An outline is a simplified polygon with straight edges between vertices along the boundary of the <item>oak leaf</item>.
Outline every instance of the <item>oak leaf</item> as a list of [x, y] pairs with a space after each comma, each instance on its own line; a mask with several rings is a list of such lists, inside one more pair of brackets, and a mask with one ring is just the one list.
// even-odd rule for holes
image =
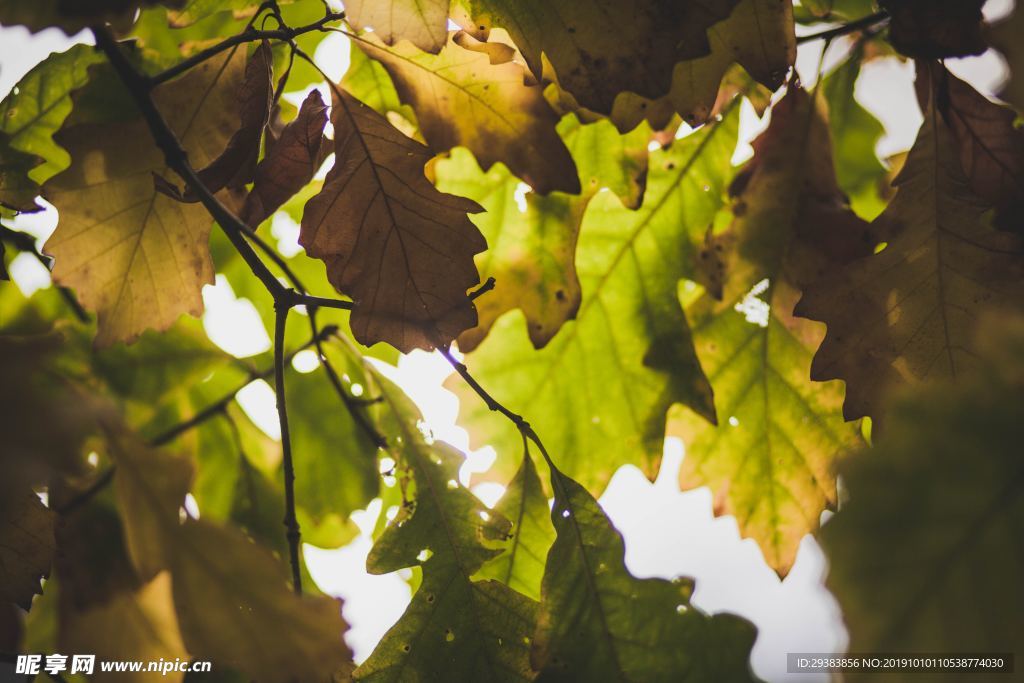
[[530, 69], [538, 80], [544, 78], [542, 54], [549, 60], [562, 87], [574, 96], [580, 105], [602, 114], [610, 114], [616, 96], [625, 90], [648, 98], [658, 98], [669, 92], [673, 67], [678, 62], [706, 55], [711, 51], [707, 30], [713, 24], [726, 18], [737, 4], [737, 0], [713, 0], [696, 3], [676, 3], [659, 0], [641, 0], [631, 3], [604, 0], [582, 3], [569, 0], [469, 0], [467, 29], [480, 39], [485, 39], [490, 27], [505, 28], [522, 52]]
[[294, 195], [309, 183], [323, 162], [330, 147], [322, 134], [327, 121], [327, 108], [318, 90], [312, 90], [302, 104], [297, 118], [286, 125], [272, 147], [256, 168], [252, 189], [246, 197], [242, 210], [239, 216], [243, 222], [255, 229]]
[[982, 31], [983, 23], [982, 7], [986, 0], [879, 0], [879, 6], [890, 14], [889, 41], [901, 53], [914, 58], [933, 59], [979, 55], [988, 48]]
[[351, 326], [356, 339], [365, 346], [384, 340], [405, 353], [415, 348], [429, 349], [452, 341], [458, 334], [476, 324], [476, 313], [466, 291], [480, 281], [472, 256], [486, 248], [486, 242], [465, 214], [481, 210], [475, 202], [438, 192], [423, 174], [423, 166], [432, 156], [427, 148], [398, 132], [382, 116], [343, 91], [335, 90], [332, 114], [336, 159], [320, 193], [305, 205], [299, 241], [309, 255], [326, 262], [328, 278], [338, 291], [353, 297]]
[[[527, 415], [552, 452], [558, 452], [565, 471], [591, 490], [600, 492], [620, 466], [633, 463], [652, 479], [657, 475], [663, 451], [667, 410], [678, 402], [713, 420], [714, 412], [711, 388], [697, 358], [679, 294], [680, 281], [690, 276], [700, 241], [722, 207], [738, 130], [738, 108], [734, 107], [725, 118], [651, 154], [643, 203], [637, 210], [627, 208], [612, 192], [599, 192], [587, 205], [576, 250], [576, 264], [583, 300], [574, 320], [567, 321], [545, 347], [537, 351], [528, 336], [521, 312], [511, 311], [499, 318], [484, 341], [466, 360], [483, 386], [502, 388], [495, 396], [512, 410]], [[486, 476], [508, 481], [519, 464], [514, 454], [521, 452], [521, 438], [514, 426], [491, 410], [454, 379], [448, 386], [460, 396], [460, 424], [469, 430], [472, 446], [493, 445], [499, 458]]]
[[447, 25], [450, 0], [349, 0], [345, 7], [346, 17], [353, 27], [360, 30], [371, 27], [376, 35], [389, 45], [393, 45], [401, 39], [406, 39], [421, 50], [432, 53], [438, 53], [447, 42]]
[[1024, 131], [1015, 125], [1018, 116], [1011, 108], [994, 103], [940, 65], [918, 63], [923, 75], [918, 78], [918, 90], [926, 108], [929, 85], [934, 82], [936, 105], [951, 133], [962, 167], [972, 191], [996, 209], [995, 225], [1002, 229], [1012, 229], [1019, 234], [1024, 234], [1024, 219], [1020, 216], [1024, 206]]
[[360, 40], [359, 47], [383, 65], [391, 76], [400, 97], [415, 110], [420, 128], [428, 145], [436, 152], [446, 151], [458, 145], [469, 147], [485, 171], [500, 160], [541, 195], [556, 190], [575, 194], [581, 190], [574, 161], [555, 129], [558, 118], [545, 99], [541, 86], [524, 84], [525, 70], [515, 62], [493, 64], [487, 54], [464, 48], [475, 40], [463, 31], [452, 34], [443, 50], [437, 55], [427, 54], [404, 42], [388, 49], [370, 37]]
[[714, 391], [718, 425], [688, 411], [670, 421], [669, 431], [683, 436], [687, 452], [679, 476], [682, 489], [709, 486], [715, 497], [715, 513], [735, 516], [741, 534], [756, 539], [769, 565], [784, 577], [792, 565], [801, 539], [816, 528], [821, 512], [837, 503], [834, 463], [845, 451], [860, 444], [858, 425], [845, 424], [841, 410], [843, 395], [841, 383], [817, 384], [810, 381], [811, 359], [823, 336], [822, 325], [793, 317], [792, 311], [803, 287], [831, 268], [872, 252], [867, 224], [853, 214], [836, 182], [825, 111], [804, 91], [793, 84], [784, 98], [774, 106], [770, 127], [754, 142], [755, 156], [733, 182], [733, 223], [722, 233], [713, 235], [700, 255], [699, 267], [715, 270], [705, 280], [713, 285], [686, 308], [698, 356]]
[[[269, 118], [273, 94], [272, 54], [268, 41], [262, 41], [248, 61], [242, 82], [237, 91], [237, 109], [240, 123], [221, 154], [207, 165], [197, 171], [198, 177], [212, 194], [224, 188], [237, 189], [242, 188], [252, 180], [260, 150], [260, 142]], [[186, 201], [199, 201], [198, 196], [187, 187], [183, 194]]]
[[916, 142], [894, 183], [898, 193], [873, 225], [885, 245], [879, 252], [837, 268], [806, 289], [795, 311], [800, 316], [827, 323], [828, 330], [810, 368], [814, 380], [844, 379], [847, 391], [844, 414], [848, 420], [869, 414], [873, 419], [881, 417], [883, 399], [892, 389], [930, 379], [956, 377], [976, 365], [975, 334], [978, 313], [985, 308], [1016, 308], [1024, 298], [1024, 244], [1018, 235], [994, 229], [986, 215], [992, 206], [973, 191], [963, 169], [954, 136], [932, 95]]
[[417, 425], [423, 419], [411, 401], [387, 379], [377, 378], [375, 390], [379, 391], [386, 414], [381, 418], [382, 432], [395, 435], [397, 474], [411, 484], [411, 499], [406, 501], [401, 516], [392, 521], [374, 545], [367, 559], [367, 570], [375, 575], [413, 566], [422, 566], [422, 581], [404, 614], [382, 639], [369, 658], [354, 672], [357, 681], [398, 681], [430, 679], [442, 670], [447, 681], [532, 681], [527, 642], [535, 627], [537, 604], [498, 581], [471, 579], [486, 561], [500, 554], [512, 523], [494, 511], [490, 511], [457, 480], [461, 454], [444, 442], [428, 440]]
[[40, 580], [49, 576], [51, 565], [56, 548], [54, 540], [54, 515], [31, 489], [6, 492], [0, 502], [0, 586], [0, 603], [14, 603], [26, 610], [30, 609], [34, 595], [42, 593]]
[[572, 680], [637, 682], [654, 681], [720, 681], [732, 683], [759, 681], [750, 670], [749, 656], [757, 632], [750, 622], [729, 614], [709, 616], [689, 602], [694, 588], [693, 580], [637, 579], [626, 569], [624, 541], [594, 498], [584, 488], [551, 465], [551, 485], [555, 495], [550, 517], [557, 534], [546, 561], [539, 623], [531, 654], [533, 668], [540, 671], [538, 681], [568, 681]]
[[730, 15], [708, 28], [709, 53], [679, 62], [673, 67], [670, 91], [660, 99], [646, 98], [631, 92], [619, 96], [611, 112], [611, 118], [621, 130], [629, 130], [646, 117], [656, 129], [665, 128], [674, 112], [679, 113], [688, 124], [695, 126], [705, 122], [717, 113], [723, 81], [737, 64], [757, 83], [774, 92], [781, 86], [796, 57], [796, 42], [792, 3], [769, 0], [740, 0]]
[[[57, 282], [74, 289], [85, 307], [98, 313], [97, 347], [104, 347], [118, 341], [133, 342], [145, 329], [166, 329], [184, 312], [197, 316], [202, 309], [201, 286], [213, 282], [213, 269], [207, 244], [212, 222], [203, 206], [181, 203], [155, 190], [154, 176], [166, 176], [169, 170], [144, 121], [136, 118], [128, 122], [86, 122], [63, 128], [56, 140], [71, 153], [72, 166], [45, 183], [42, 194], [60, 211], [59, 226], [43, 248], [55, 259], [53, 274]], [[202, 167], [219, 155], [237, 126], [236, 95], [246, 64], [244, 49], [233, 49], [205, 62], [181, 78], [156, 88], [154, 99], [196, 166]]]

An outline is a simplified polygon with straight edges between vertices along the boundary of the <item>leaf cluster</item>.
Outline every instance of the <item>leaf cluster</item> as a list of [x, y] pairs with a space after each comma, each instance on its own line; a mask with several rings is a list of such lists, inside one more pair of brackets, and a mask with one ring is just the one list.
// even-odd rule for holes
[[[833, 567], [828, 583], [843, 607], [854, 651], [1020, 650], [1020, 501], [1021, 307], [1024, 300], [1024, 185], [1019, 12], [988, 27], [978, 1], [864, 0], [709, 0], [697, 3], [540, 0], [352, 0], [341, 13], [313, 0], [102, 0], [84, 3], [0, 1], [0, 24], [91, 32], [97, 46], [77, 45], [42, 60], [0, 104], [0, 278], [16, 251], [50, 266], [55, 286], [26, 296], [7, 282], [0, 287], [0, 600], [27, 635], [0, 648], [95, 652], [102, 659], [211, 659], [220, 681], [750, 681], [754, 626], [737, 616], [705, 613], [692, 603], [693, 580], [636, 579], [625, 567], [625, 543], [596, 500], [616, 469], [628, 463], [656, 477], [666, 434], [686, 442], [679, 487], [712, 489], [716, 515], [731, 515], [781, 578], [792, 568], [802, 537], [819, 532]], [[301, 544], [341, 548], [359, 533], [351, 516], [382, 499], [366, 570], [378, 574], [416, 568], [408, 609], [358, 667], [348, 647], [341, 603], [320, 593], [305, 567]], [[433, 437], [414, 403], [382, 368], [415, 349], [440, 352], [457, 371], [448, 381], [474, 446], [493, 445], [498, 460], [485, 475], [507, 487], [491, 509], [459, 477], [463, 454]], [[863, 63], [885, 58], [914, 60], [923, 125], [903, 157], [880, 160], [874, 150], [884, 128], [853, 96]], [[203, 288], [218, 281], [255, 306], [273, 349], [237, 359], [215, 346], [202, 327]], [[1013, 74], [996, 102], [952, 74], [944, 62], [992, 48], [1002, 51]], [[240, 409], [239, 393], [272, 378], [281, 433], [268, 435]], [[42, 245], [15, 228], [17, 215], [41, 211], [40, 196], [57, 209], [58, 226]], [[734, 164], [744, 107], [768, 119], [745, 163]], [[350, 66], [338, 83], [318, 63], [334, 33], [346, 36]], [[796, 74], [798, 44], [842, 55], [826, 74]], [[280, 229], [297, 225], [298, 254], [283, 249]]]

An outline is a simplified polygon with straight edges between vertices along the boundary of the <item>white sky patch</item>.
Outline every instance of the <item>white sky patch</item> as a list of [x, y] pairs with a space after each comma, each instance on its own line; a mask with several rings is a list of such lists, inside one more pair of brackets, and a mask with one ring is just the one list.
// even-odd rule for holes
[[205, 310], [202, 319], [204, 328], [211, 341], [227, 353], [239, 358], [253, 356], [270, 350], [272, 344], [256, 308], [249, 299], [236, 297], [225, 275], [217, 274], [216, 284], [204, 286], [202, 292]]
[[760, 118], [748, 98], [744, 98], [740, 105], [740, 112], [738, 142], [730, 162], [735, 166], [740, 165], [752, 157], [754, 152], [751, 143], [768, 125], [768, 117]]
[[300, 225], [293, 220], [289, 214], [283, 211], [279, 211], [273, 215], [271, 226], [271, 234], [277, 241], [277, 247], [282, 256], [289, 258], [302, 252], [303, 248], [299, 244]]
[[320, 361], [318, 357], [317, 352], [311, 349], [306, 349], [296, 353], [292, 360], [292, 366], [298, 372], [305, 374], [312, 372], [320, 366]]
[[750, 323], [756, 324], [761, 327], [767, 327], [769, 321], [770, 311], [770, 305], [759, 297], [770, 287], [770, 280], [766, 278], [755, 284], [739, 303], [735, 305], [734, 309], [745, 316], [746, 321]]
[[277, 412], [275, 392], [265, 380], [257, 379], [242, 388], [235, 397], [238, 404], [253, 423], [270, 438], [280, 442], [281, 436], [279, 419]]
[[200, 512], [197, 501], [191, 493], [187, 493], [185, 497], [183, 507], [191, 518], [196, 519], [200, 519]]
[[471, 492], [489, 508], [493, 508], [504, 494], [506, 490], [505, 486], [499, 483], [493, 482], [483, 482], [472, 487]]
[[523, 182], [519, 182], [514, 192], [514, 199], [520, 213], [526, 213], [527, 209], [527, 202], [526, 197], [527, 193], [531, 191], [531, 187]]
[[470, 486], [474, 474], [484, 473], [489, 470], [496, 460], [497, 455], [493, 447], [487, 446], [484, 448], [468, 453], [464, 462], [460, 468], [459, 473], [459, 481], [465, 486]]
[[49, 271], [33, 254], [23, 252], [17, 254], [8, 265], [9, 274], [12, 280], [25, 297], [29, 297], [37, 291], [51, 287], [51, 276]]

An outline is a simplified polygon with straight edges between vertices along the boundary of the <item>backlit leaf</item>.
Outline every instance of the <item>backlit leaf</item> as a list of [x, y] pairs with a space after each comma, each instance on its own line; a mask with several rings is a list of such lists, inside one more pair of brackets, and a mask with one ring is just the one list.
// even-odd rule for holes
[[346, 17], [355, 28], [360, 29], [372, 27], [375, 35], [379, 35], [385, 43], [392, 45], [405, 38], [422, 51], [438, 53], [447, 42], [447, 24], [450, 0], [349, 0], [346, 6]]
[[341, 602], [327, 597], [296, 596], [287, 585], [287, 572], [281, 561], [234, 529], [215, 525], [203, 520], [188, 520], [180, 529], [173, 546], [172, 573], [175, 603], [185, 645], [194, 657], [214, 661], [242, 671], [255, 680], [277, 683], [329, 680], [333, 672], [345, 668], [351, 669], [351, 655], [342, 637], [347, 627], [341, 615]]
[[306, 204], [299, 241], [310, 255], [326, 262], [328, 278], [337, 290], [352, 297], [354, 305], [350, 322], [356, 339], [367, 346], [384, 340], [403, 352], [442, 345], [476, 324], [476, 313], [466, 292], [480, 281], [472, 257], [485, 248], [486, 242], [465, 214], [480, 210], [476, 202], [438, 192], [423, 175], [423, 167], [431, 155], [425, 147], [399, 133], [383, 117], [345, 93], [335, 91], [332, 113], [336, 159], [320, 193]]
[[[1024, 206], [1024, 132], [1016, 124], [1017, 114], [1011, 109], [994, 103], [936, 63], [923, 68], [929, 68], [936, 90], [936, 105], [951, 134], [962, 167], [972, 191], [997, 210], [996, 225], [1002, 229], [1013, 229], [1019, 234], [1024, 234], [1024, 219], [1020, 218]], [[929, 80], [926, 74], [918, 79], [919, 87], [928, 87]]]
[[12, 149], [42, 158], [44, 162], [30, 171], [30, 178], [36, 182], [43, 182], [57, 172], [67, 167], [70, 161], [66, 151], [54, 143], [52, 138], [72, 109], [71, 93], [88, 82], [90, 66], [103, 60], [102, 55], [89, 45], [74, 45], [65, 52], [53, 54], [41, 62], [17, 83], [15, 90], [0, 102], [0, 132], [6, 137], [8, 146]]
[[814, 359], [811, 375], [814, 380], [844, 379], [847, 391], [844, 413], [849, 420], [866, 414], [876, 418], [881, 415], [883, 397], [896, 387], [929, 379], [950, 378], [972, 370], [976, 364], [974, 345], [977, 316], [982, 309], [1018, 306], [1024, 295], [1024, 246], [1015, 234], [993, 229], [985, 215], [990, 206], [972, 191], [962, 168], [954, 138], [934, 102], [929, 103], [916, 143], [894, 183], [899, 190], [887, 209], [873, 224], [887, 245], [878, 253], [837, 268], [806, 290], [795, 312], [800, 316], [827, 323], [828, 332]]
[[708, 616], [690, 603], [693, 580], [636, 579], [624, 565], [624, 541], [596, 501], [583, 487], [551, 466], [551, 483], [556, 495], [550, 517], [558, 535], [547, 557], [540, 619], [531, 657], [534, 668], [542, 671], [537, 681], [711, 681], [734, 682], [759, 680], [750, 672], [749, 657], [756, 631], [748, 621], [731, 615]]
[[322, 134], [327, 120], [327, 108], [318, 90], [312, 90], [302, 104], [297, 118], [285, 126], [276, 142], [256, 168], [253, 188], [247, 196], [239, 217], [248, 225], [254, 229], [281, 207], [288, 200], [310, 182], [324, 160], [329, 146]]
[[680, 414], [671, 428], [685, 439], [686, 453], [679, 479], [683, 490], [708, 485], [715, 496], [715, 513], [735, 515], [741, 533], [758, 541], [768, 564], [783, 576], [790, 570], [802, 537], [816, 529], [821, 510], [836, 505], [836, 489], [833, 467], [836, 458], [859, 443], [857, 425], [844, 423], [842, 412], [843, 391], [838, 381], [826, 385], [810, 382], [811, 358], [823, 335], [822, 325], [792, 317], [793, 307], [806, 283], [841, 263], [871, 253], [872, 243], [866, 239], [867, 225], [850, 212], [833, 172], [826, 120], [809, 95], [794, 85], [773, 110], [771, 126], [755, 143], [755, 157], [734, 182], [733, 223], [725, 233], [713, 237], [701, 256], [702, 265], [715, 261], [725, 266], [723, 291], [708, 291], [687, 307], [697, 353], [714, 391], [718, 425], [692, 413]]
[[548, 501], [531, 456], [525, 451], [521, 466], [493, 510], [511, 522], [511, 538], [505, 551], [484, 565], [478, 576], [498, 580], [526, 596], [539, 601], [541, 597], [541, 582], [544, 572], [545, 559], [556, 535], [549, 516]]
[[569, 0], [466, 0], [473, 33], [482, 39], [491, 27], [505, 28], [522, 52], [533, 74], [539, 79], [543, 76], [541, 53], [545, 55], [554, 68], [561, 86], [575, 97], [580, 105], [600, 113], [610, 113], [617, 94], [627, 90], [648, 98], [659, 98], [670, 90], [672, 69], [677, 62], [706, 55], [711, 51], [707, 28], [728, 17], [738, 0], [713, 0], [697, 3], [675, 3], [652, 0], [624, 3], [608, 0], [580, 3]]
[[485, 562], [499, 554], [512, 524], [496, 512], [490, 511], [457, 481], [461, 455], [444, 442], [428, 442], [416, 425], [422, 419], [410, 400], [388, 381], [381, 379], [378, 385], [394, 439], [401, 476], [410, 478], [415, 488], [410, 501], [374, 545], [366, 562], [370, 573], [384, 573], [415, 565], [422, 566], [422, 581], [404, 615], [384, 636], [371, 656], [355, 671], [357, 681], [404, 681], [430, 678], [443, 671], [445, 681], [529, 681], [533, 678], [528, 659], [528, 641], [536, 620], [536, 603], [495, 580], [470, 580]]
[[774, 0], [740, 0], [731, 14], [708, 29], [709, 54], [679, 62], [672, 71], [671, 89], [665, 97], [655, 101], [633, 94], [621, 95], [612, 112], [612, 118], [621, 130], [629, 130], [646, 117], [656, 129], [664, 128], [673, 112], [678, 112], [689, 125], [697, 125], [706, 121], [715, 113], [720, 85], [733, 63], [739, 64], [755, 81], [774, 91], [781, 86], [796, 57], [796, 43], [791, 3]]
[[[134, 341], [145, 329], [167, 329], [183, 312], [198, 315], [202, 309], [201, 286], [214, 281], [207, 243], [212, 222], [203, 206], [182, 204], [155, 190], [153, 174], [168, 176], [162, 153], [157, 149], [143, 120], [126, 123], [84, 123], [63, 129], [56, 138], [71, 153], [72, 166], [47, 182], [43, 193], [58, 209], [61, 221], [44, 248], [55, 259], [54, 280], [75, 289], [81, 303], [98, 314], [97, 346], [108, 346], [117, 341]], [[201, 168], [219, 154], [236, 128], [236, 94], [246, 63], [244, 49], [234, 49], [204, 63], [180, 79], [161, 86], [154, 93], [157, 104], [181, 140], [193, 164]]]
[[[553, 452], [559, 452], [564, 469], [590, 490], [600, 491], [621, 464], [634, 464], [652, 479], [657, 474], [663, 449], [666, 412], [673, 403], [683, 403], [713, 420], [712, 392], [696, 357], [676, 290], [680, 280], [691, 275], [698, 244], [723, 203], [738, 126], [738, 113], [735, 107], [725, 119], [651, 154], [645, 200], [638, 210], [629, 210], [612, 193], [599, 193], [587, 207], [576, 252], [576, 266], [582, 287], [582, 303], [575, 319], [566, 323], [548, 345], [537, 352], [525, 332], [520, 312], [510, 312], [497, 321], [485, 341], [465, 362], [485, 387], [494, 387], [495, 397], [512, 410], [525, 414]], [[469, 430], [472, 445], [494, 445], [499, 459], [488, 475], [503, 481], [510, 479], [518, 464], [513, 455], [522, 451], [516, 428], [456, 382], [449, 386], [460, 396], [460, 423]]]
[[517, 175], [542, 194], [557, 190], [577, 194], [580, 189], [575, 163], [555, 130], [558, 119], [544, 98], [541, 86], [524, 84], [525, 70], [513, 61], [493, 65], [487, 55], [464, 47], [475, 39], [462, 32], [453, 34], [442, 51], [436, 55], [423, 52], [405, 42], [388, 49], [368, 37], [357, 43], [367, 54], [382, 63], [389, 73], [402, 100], [413, 107], [427, 144], [437, 153], [459, 145], [469, 147], [485, 170], [501, 160]]

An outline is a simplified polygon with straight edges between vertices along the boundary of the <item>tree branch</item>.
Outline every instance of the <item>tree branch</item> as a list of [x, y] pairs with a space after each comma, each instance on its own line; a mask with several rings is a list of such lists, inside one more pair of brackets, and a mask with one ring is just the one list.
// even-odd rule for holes
[[263, 40], [278, 40], [290, 42], [296, 37], [306, 33], [322, 30], [329, 22], [342, 20], [346, 17], [344, 12], [329, 12], [321, 19], [311, 24], [302, 27], [292, 28], [283, 25], [276, 29], [268, 30], [260, 30], [250, 27], [240, 33], [201, 51], [189, 58], [155, 75], [145, 79], [146, 86], [150, 88], [172, 79], [224, 51], [241, 44]]
[[808, 35], [797, 37], [796, 41], [798, 45], [819, 40], [831, 41], [835, 38], [851, 33], [869, 28], [889, 18], [889, 13], [883, 10], [878, 12], [828, 30]]
[[291, 448], [285, 391], [284, 368], [284, 355], [283, 350], [287, 319], [291, 307], [279, 301], [275, 303], [275, 333], [274, 342], [275, 388], [282, 443], [285, 502], [285, 514], [283, 522], [285, 526], [288, 543], [294, 590], [297, 595], [302, 595], [301, 573], [299, 555], [301, 534], [295, 511], [294, 483], [295, 479]]

